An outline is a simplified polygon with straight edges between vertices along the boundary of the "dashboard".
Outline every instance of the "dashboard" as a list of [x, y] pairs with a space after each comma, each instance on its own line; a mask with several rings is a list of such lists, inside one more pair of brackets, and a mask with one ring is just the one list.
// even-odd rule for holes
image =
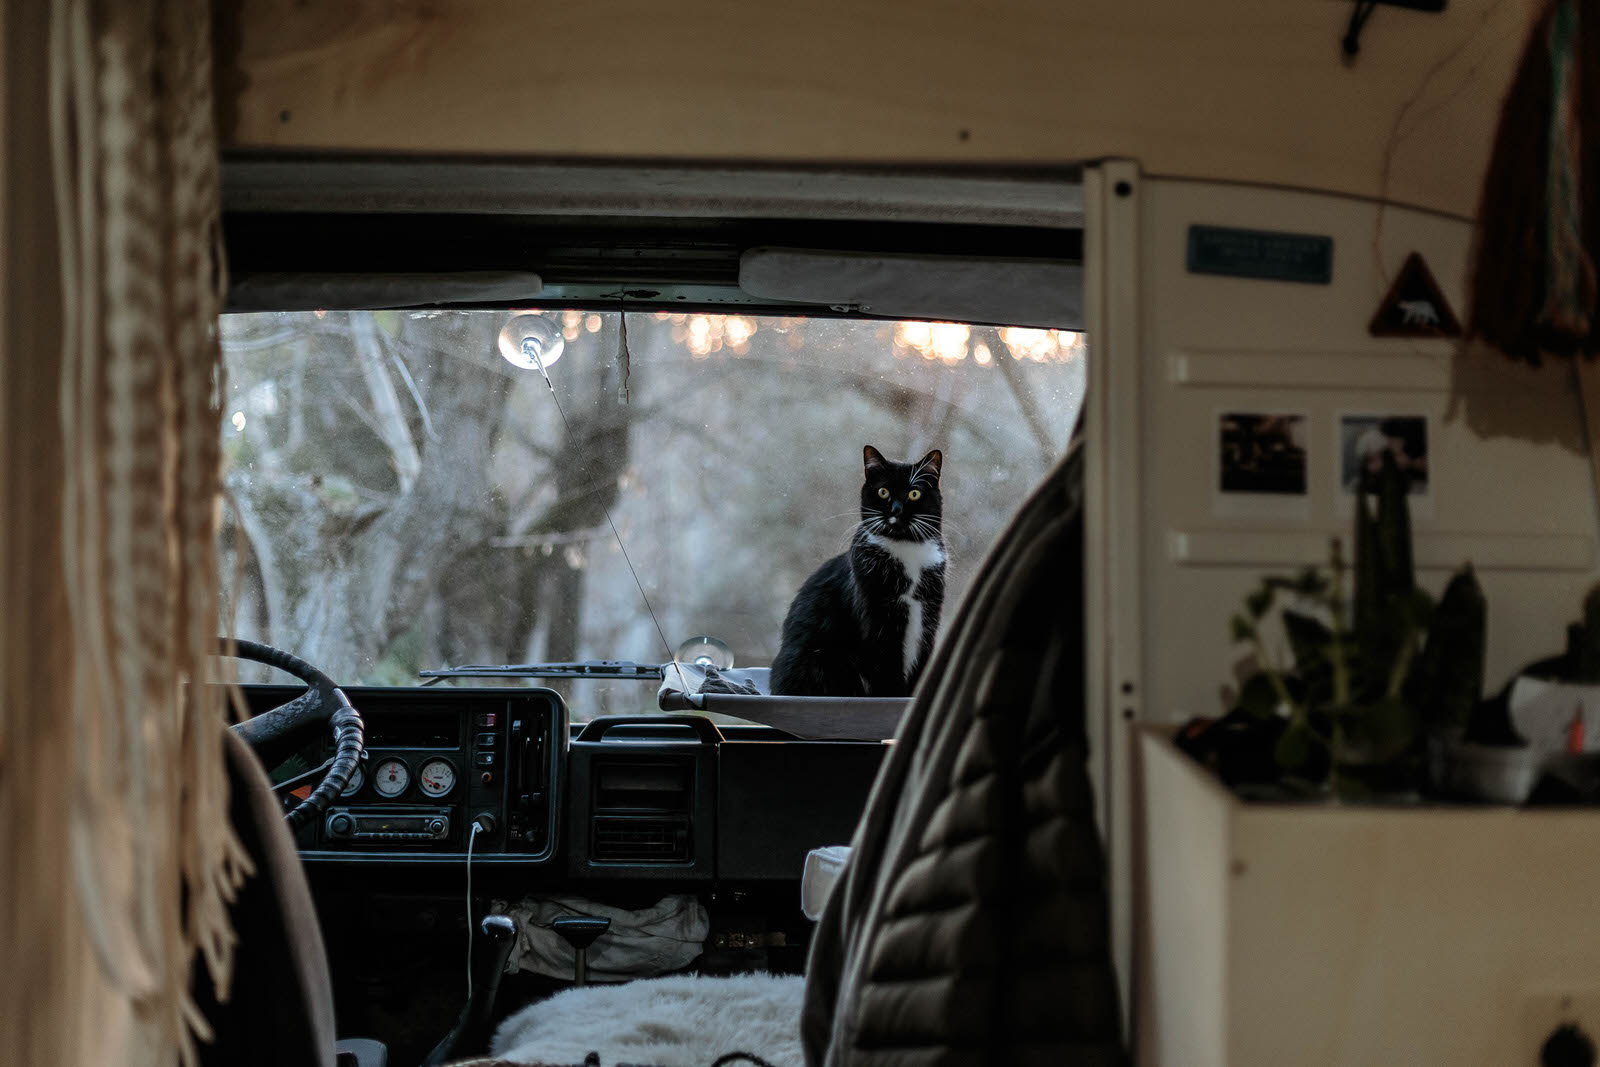
[[[345, 690], [366, 724], [366, 753], [349, 785], [320, 819], [300, 829], [297, 843], [304, 859], [454, 861], [471, 848], [475, 861], [509, 857], [524, 861], [545, 861], [555, 853], [568, 721], [567, 709], [557, 694], [542, 689], [460, 689], [352, 687]], [[331, 733], [308, 740], [299, 752], [268, 772], [275, 784], [319, 766], [332, 752]], [[297, 697], [301, 687], [243, 686], [251, 715]], [[308, 794], [314, 781], [295, 791]]]
[[[319, 820], [298, 830], [297, 846], [307, 866], [389, 865], [421, 868], [461, 864], [470, 851], [472, 866], [537, 868], [548, 881], [662, 881], [685, 882], [798, 880], [808, 850], [850, 841], [888, 745], [878, 742], [800, 740], [763, 726], [716, 726], [703, 716], [644, 716], [592, 720], [574, 733], [567, 707], [556, 692], [535, 687], [348, 687], [344, 690], [365, 721], [366, 749], [359, 773]], [[311, 738], [267, 772], [276, 785], [316, 769], [333, 753], [331, 732]], [[244, 685], [247, 710], [253, 715], [292, 700], [304, 691], [298, 686]], [[309, 793], [316, 780], [310, 777], [295, 793]]]

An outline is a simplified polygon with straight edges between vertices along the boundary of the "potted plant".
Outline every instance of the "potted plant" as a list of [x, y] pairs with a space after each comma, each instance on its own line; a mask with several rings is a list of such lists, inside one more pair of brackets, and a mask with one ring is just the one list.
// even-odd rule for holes
[[[1486, 602], [1469, 562], [1452, 578], [1438, 605], [1415, 581], [1406, 478], [1387, 454], [1379, 474], [1362, 479], [1356, 502], [1353, 575], [1340, 540], [1332, 540], [1327, 568], [1308, 567], [1296, 576], [1266, 576], [1231, 619], [1232, 637], [1248, 649], [1247, 670], [1231, 715], [1213, 729], [1188, 732], [1181, 745], [1217, 771], [1229, 785], [1255, 798], [1325, 795], [1346, 800], [1412, 796], [1423, 784], [1429, 746], [1454, 751], [1481, 697], [1486, 623]], [[1272, 635], [1279, 626], [1285, 641], [1275, 642]]]

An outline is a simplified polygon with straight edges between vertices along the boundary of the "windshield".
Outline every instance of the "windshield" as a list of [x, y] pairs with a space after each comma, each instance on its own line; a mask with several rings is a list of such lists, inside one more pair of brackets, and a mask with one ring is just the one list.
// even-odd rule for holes
[[[708, 633], [730, 645], [739, 667], [770, 663], [788, 604], [807, 575], [846, 546], [858, 516], [864, 444], [900, 461], [942, 449], [948, 617], [982, 555], [1030, 488], [1065, 448], [1086, 384], [1082, 335], [1055, 331], [848, 319], [628, 312], [626, 359], [621, 358], [624, 315], [614, 310], [243, 313], [222, 320], [226, 370], [225, 628], [296, 652], [346, 684], [416, 684], [419, 670], [443, 665], [608, 659], [663, 663], [684, 639]], [[655, 685], [633, 681], [560, 682], [576, 719], [655, 710]], [[496, 339], [517, 314], [540, 316], [553, 395], [541, 373], [502, 359]]]

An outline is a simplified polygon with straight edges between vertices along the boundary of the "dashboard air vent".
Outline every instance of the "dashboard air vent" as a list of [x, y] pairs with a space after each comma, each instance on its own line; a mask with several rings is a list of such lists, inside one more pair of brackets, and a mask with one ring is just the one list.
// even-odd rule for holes
[[690, 857], [689, 819], [685, 818], [616, 815], [594, 817], [590, 859], [597, 862], [645, 862], [654, 863], [687, 861]]

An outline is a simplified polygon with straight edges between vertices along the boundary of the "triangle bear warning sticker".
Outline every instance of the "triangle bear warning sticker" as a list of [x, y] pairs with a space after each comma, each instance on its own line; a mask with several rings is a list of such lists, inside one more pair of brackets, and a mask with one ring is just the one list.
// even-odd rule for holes
[[1369, 325], [1369, 333], [1376, 337], [1457, 337], [1462, 333], [1460, 324], [1420, 254], [1413, 251], [1406, 261]]

